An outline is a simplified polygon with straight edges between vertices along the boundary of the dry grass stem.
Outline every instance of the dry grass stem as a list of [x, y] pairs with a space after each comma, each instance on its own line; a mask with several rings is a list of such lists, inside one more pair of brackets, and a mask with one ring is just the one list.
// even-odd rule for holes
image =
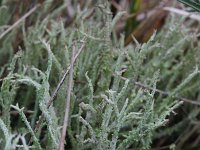
[[186, 11], [171, 7], [164, 7], [163, 9], [167, 11], [171, 11], [170, 12], [178, 14], [183, 16], [188, 17], [195, 20], [200, 21], [200, 15], [194, 14], [192, 14]]
[[23, 16], [17, 21], [7, 29], [0, 35], [0, 39], [1, 39], [7, 34], [14, 29], [23, 21], [34, 12], [38, 9], [40, 5], [39, 4], [34, 7]]
[[71, 66], [70, 70], [69, 79], [67, 90], [67, 96], [66, 101], [65, 112], [63, 126], [61, 136], [59, 148], [59, 150], [64, 150], [64, 146], [66, 133], [67, 129], [69, 115], [70, 107], [70, 102], [71, 92], [73, 87], [72, 83], [73, 85], [73, 72], [74, 68], [73, 70], [74, 62], [74, 53], [76, 50], [75, 46], [73, 46], [73, 48], [71, 60], [70, 66]]

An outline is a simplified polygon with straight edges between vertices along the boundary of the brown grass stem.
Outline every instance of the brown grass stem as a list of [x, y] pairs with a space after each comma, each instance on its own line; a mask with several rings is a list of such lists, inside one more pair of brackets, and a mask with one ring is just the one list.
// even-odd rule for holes
[[0, 35], [0, 40], [7, 34], [14, 29], [23, 21], [34, 12], [38, 9], [40, 5], [38, 4], [30, 10], [18, 20], [12, 25], [1, 34]]
[[61, 134], [59, 149], [60, 150], [64, 150], [65, 137], [66, 135], [68, 123], [69, 118], [70, 106], [71, 96], [71, 92], [73, 88], [73, 77], [74, 67], [73, 69], [74, 63], [74, 51], [76, 51], [76, 49], [74, 45], [73, 48], [72, 55], [70, 65], [71, 66], [69, 76], [69, 80], [67, 90], [67, 96], [66, 101], [65, 112], [63, 126]]

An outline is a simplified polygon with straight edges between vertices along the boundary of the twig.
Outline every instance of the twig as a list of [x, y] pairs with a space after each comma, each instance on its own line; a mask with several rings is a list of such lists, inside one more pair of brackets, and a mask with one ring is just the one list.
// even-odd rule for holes
[[[58, 93], [58, 92], [63, 84], [66, 78], [67, 74], [68, 74], [70, 69], [71, 69], [71, 64], [67, 69], [61, 80], [58, 85], [56, 89], [53, 94], [53, 95], [47, 105], [47, 107], [48, 109], [56, 97]], [[85, 42], [84, 42], [81, 47], [77, 53], [74, 58], [74, 63], [75, 63], [78, 57], [82, 51], [85, 46]]]
[[[144, 88], [144, 89], [153, 90], [158, 93], [162, 94], [164, 96], [169, 96], [172, 94], [169, 92], [163, 91], [159, 89], [156, 89], [152, 87], [150, 87], [147, 85], [140, 82], [136, 81], [133, 80], [133, 84], [137, 85], [136, 86]], [[200, 100], [192, 100], [184, 97], [174, 96], [173, 94], [173, 97], [184, 102], [200, 106]], [[123, 80], [127, 80], [127, 78], [121, 76], [119, 77]], [[112, 75], [116, 76], [117, 74], [115, 73]]]
[[34, 7], [23, 16], [12, 25], [0, 35], [0, 39], [1, 39], [8, 33], [15, 28], [23, 21], [35, 11], [39, 8], [40, 5], [38, 4]]
[[178, 8], [168, 7], [164, 7], [163, 9], [167, 11], [171, 11], [170, 12], [178, 14], [183, 16], [188, 17], [195, 20], [200, 21], [200, 15], [194, 14], [192, 14], [183, 10], [177, 9]]
[[69, 113], [70, 109], [70, 102], [71, 98], [70, 100], [71, 95], [73, 80], [73, 73], [74, 69], [73, 71], [74, 59], [74, 52], [76, 49], [74, 45], [73, 48], [71, 60], [70, 66], [71, 66], [70, 70], [69, 79], [69, 84], [67, 88], [67, 96], [66, 101], [65, 112], [63, 126], [61, 134], [59, 149], [60, 150], [64, 150], [64, 145], [66, 133], [68, 124]]
[[[71, 65], [70, 65], [65, 72], [62, 78], [57, 86], [55, 91], [54, 92], [47, 105], [47, 109], [49, 109], [49, 108], [55, 99], [58, 93], [58, 92], [63, 84], [67, 76], [67, 74], [68, 74], [71, 67]], [[34, 132], [38, 132], [37, 131], [40, 127], [42, 123], [44, 118], [44, 114], [42, 114], [37, 122], [35, 127]], [[74, 58], [74, 63], [75, 63], [78, 57], [83, 50], [85, 46], [85, 42], [84, 42], [77, 53]]]
[[[165, 96], [169, 96], [170, 94], [170, 92], [166, 92], [158, 89], [155, 89], [144, 84], [140, 82], [134, 82], [134, 84], [141, 87], [145, 89], [151, 90], [155, 90], [155, 92], [159, 93]], [[200, 102], [197, 101], [199, 100], [192, 100], [182, 97], [175, 96], [175, 98], [176, 98], [187, 103], [188, 103], [200, 106]]]

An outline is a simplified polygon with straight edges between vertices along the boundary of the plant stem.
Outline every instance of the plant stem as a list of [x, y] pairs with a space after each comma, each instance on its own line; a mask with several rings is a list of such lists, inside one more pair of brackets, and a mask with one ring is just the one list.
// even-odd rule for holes
[[67, 90], [67, 96], [66, 100], [65, 113], [63, 125], [61, 136], [59, 148], [59, 150], [64, 150], [64, 145], [65, 139], [67, 128], [69, 117], [70, 106], [70, 102], [71, 98], [70, 100], [71, 95], [73, 80], [73, 72], [74, 68], [73, 70], [74, 60], [74, 52], [76, 49], [74, 45], [73, 47], [71, 61], [70, 66], [71, 66], [70, 70], [69, 79]]

